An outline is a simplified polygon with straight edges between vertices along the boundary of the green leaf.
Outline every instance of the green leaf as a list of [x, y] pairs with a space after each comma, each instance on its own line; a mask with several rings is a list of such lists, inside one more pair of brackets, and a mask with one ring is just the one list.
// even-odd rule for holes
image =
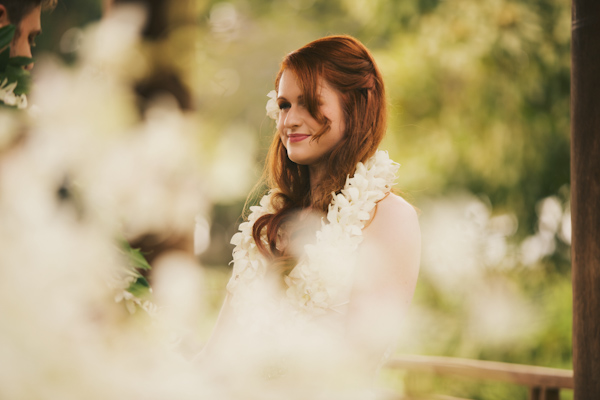
[[14, 91], [15, 95], [19, 95], [24, 93], [28, 93], [31, 81], [30, 73], [22, 68], [11, 65], [7, 65], [4, 76], [8, 78], [8, 82], [17, 82], [17, 86]]
[[0, 53], [0, 73], [5, 71], [10, 55], [10, 49], [8, 46], [6, 49], [1, 52]]
[[16, 29], [14, 25], [7, 25], [7, 26], [0, 28], [0, 49], [3, 48], [11, 43], [13, 37]]
[[141, 299], [150, 295], [150, 286], [147, 280], [143, 277], [139, 277], [136, 281], [131, 284], [127, 290], [129, 292], [135, 296]]
[[140, 250], [138, 249], [129, 248], [128, 256], [130, 261], [136, 269], [149, 270], [151, 269], [151, 267]]
[[136, 280], [135, 284], [140, 285], [144, 287], [148, 288], [150, 287], [149, 283], [146, 279], [145, 277], [141, 276]]
[[10, 57], [8, 60], [8, 65], [14, 66], [17, 67], [23, 67], [28, 65], [36, 61], [32, 58], [19, 56], [17, 57]]
[[140, 249], [135, 249], [130, 246], [129, 242], [121, 238], [119, 241], [123, 250], [125, 254], [128, 258], [130, 263], [134, 268], [139, 269], [146, 270], [150, 270], [151, 268], [150, 264], [148, 263]]
[[151, 267], [140, 250], [132, 248], [126, 240], [122, 239], [119, 241], [122, 249], [129, 263], [134, 269], [133, 273], [136, 279], [129, 287], [127, 290], [135, 296], [139, 298], [143, 298], [149, 296], [151, 291], [149, 283], [137, 270], [150, 270]]

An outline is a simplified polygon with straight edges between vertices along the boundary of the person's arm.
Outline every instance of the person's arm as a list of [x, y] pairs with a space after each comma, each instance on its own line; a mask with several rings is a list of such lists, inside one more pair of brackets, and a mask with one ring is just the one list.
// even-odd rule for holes
[[417, 280], [420, 262], [421, 242], [419, 223], [415, 209], [401, 197], [391, 194], [378, 203], [377, 209], [371, 224], [363, 230], [364, 239], [359, 248], [359, 263], [350, 300], [347, 323], [347, 333], [350, 346], [356, 352], [367, 369], [376, 369], [388, 348], [396, 344], [402, 323], [413, 296]]

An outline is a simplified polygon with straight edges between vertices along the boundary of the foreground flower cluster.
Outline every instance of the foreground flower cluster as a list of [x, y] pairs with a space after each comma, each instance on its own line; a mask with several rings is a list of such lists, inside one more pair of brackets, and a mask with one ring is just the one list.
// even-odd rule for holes
[[[126, 66], [137, 53], [138, 34], [143, 19], [132, 9], [112, 15], [86, 31], [85, 50], [75, 67], [69, 68], [51, 59], [40, 59], [36, 66], [38, 78], [29, 99], [32, 106], [26, 111], [0, 110], [0, 234], [2, 241], [0, 253], [0, 355], [0, 399], [167, 399], [228, 398], [214, 385], [205, 381], [198, 369], [172, 350], [174, 338], [182, 334], [188, 314], [196, 314], [199, 304], [177, 307], [177, 316], [163, 306], [174, 296], [167, 272], [176, 267], [192, 285], [185, 293], [189, 301], [201, 290], [194, 268], [180, 268], [193, 262], [170, 257], [163, 260], [155, 292], [158, 308], [126, 291], [134, 276], [120, 242], [146, 233], [163, 232], [192, 232], [194, 217], [205, 212], [208, 205], [200, 172], [196, 166], [195, 130], [184, 114], [167, 102], [155, 102], [140, 119], [132, 91], [132, 79]], [[8, 105], [13, 87], [2, 82], [0, 95]], [[120, 46], [107, 44], [115, 39]]]

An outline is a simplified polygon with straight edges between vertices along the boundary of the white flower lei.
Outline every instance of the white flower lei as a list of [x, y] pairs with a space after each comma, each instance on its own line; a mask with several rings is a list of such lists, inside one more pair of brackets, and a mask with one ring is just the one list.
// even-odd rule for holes
[[[321, 228], [316, 234], [316, 244], [304, 245], [305, 254], [285, 279], [286, 293], [283, 299], [265, 301], [269, 294], [265, 293], [264, 278], [268, 267], [267, 262], [260, 253], [252, 236], [252, 227], [256, 220], [263, 215], [276, 212], [271, 204], [272, 191], [261, 199], [260, 205], [252, 207], [247, 221], [239, 225], [239, 232], [232, 237], [231, 243], [237, 246], [233, 251], [233, 274], [226, 288], [231, 294], [232, 304], [238, 311], [238, 320], [257, 326], [261, 325], [261, 320], [284, 313], [292, 312], [310, 318], [331, 311], [339, 312], [338, 308], [348, 302], [353, 279], [356, 251], [363, 239], [362, 230], [377, 202], [385, 197], [393, 185], [399, 165], [390, 159], [386, 151], [378, 151], [365, 164], [358, 163], [354, 177], [347, 177], [344, 187], [339, 194], [333, 194], [333, 198], [328, 208], [326, 219], [322, 219]], [[264, 236], [260, 239], [268, 246], [267, 240]]]

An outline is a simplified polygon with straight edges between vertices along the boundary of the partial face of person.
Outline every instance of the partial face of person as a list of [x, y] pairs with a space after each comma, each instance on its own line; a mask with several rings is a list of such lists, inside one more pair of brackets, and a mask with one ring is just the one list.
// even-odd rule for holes
[[298, 164], [312, 166], [320, 166], [332, 150], [344, 137], [345, 125], [341, 102], [337, 91], [324, 80], [320, 80], [318, 88], [318, 99], [321, 113], [331, 122], [330, 129], [317, 140], [313, 138], [321, 129], [323, 125], [314, 119], [305, 106], [304, 97], [293, 72], [285, 69], [280, 80], [277, 100], [280, 110], [277, 125], [281, 140], [287, 151], [289, 159]]
[[[16, 31], [10, 46], [10, 56], [15, 57], [19, 56], [24, 57], [32, 57], [31, 47], [35, 46], [35, 39], [41, 32], [41, 5], [34, 8], [27, 14], [23, 18], [16, 28]], [[27, 70], [31, 70], [33, 67], [33, 63], [23, 67]]]

